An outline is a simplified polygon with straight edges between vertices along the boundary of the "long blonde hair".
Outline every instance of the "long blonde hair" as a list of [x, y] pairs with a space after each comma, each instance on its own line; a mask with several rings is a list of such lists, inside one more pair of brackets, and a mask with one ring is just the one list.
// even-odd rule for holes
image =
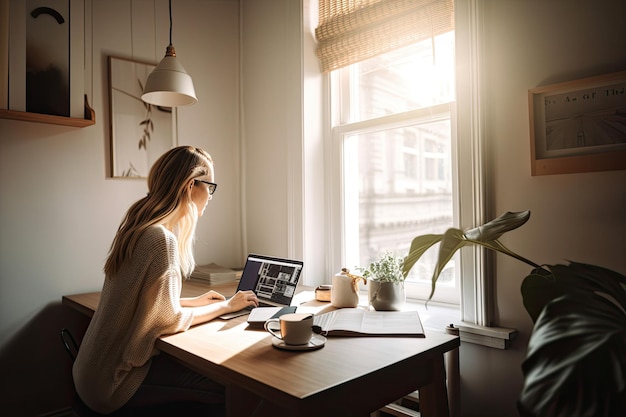
[[129, 208], [117, 231], [104, 267], [105, 275], [111, 276], [118, 272], [123, 263], [132, 256], [135, 246], [143, 232], [150, 226], [158, 224], [164, 225], [176, 221], [174, 232], [177, 236], [181, 268], [183, 276], [189, 276], [194, 268], [193, 246], [198, 214], [196, 206], [192, 203], [189, 185], [192, 180], [212, 173], [213, 163], [211, 156], [204, 150], [189, 146], [179, 146], [163, 154], [152, 166], [148, 178], [148, 194]]

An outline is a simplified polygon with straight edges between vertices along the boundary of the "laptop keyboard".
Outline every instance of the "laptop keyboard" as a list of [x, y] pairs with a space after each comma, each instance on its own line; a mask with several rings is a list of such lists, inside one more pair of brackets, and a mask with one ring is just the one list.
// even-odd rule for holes
[[[274, 307], [274, 305], [260, 301], [259, 300], [258, 307]], [[251, 310], [256, 307], [254, 306], [248, 306], [244, 309], [249, 310]]]
[[[219, 317], [222, 319], [230, 319], [242, 315], [249, 314], [247, 313], [256, 307], [254, 306], [248, 306], [243, 309], [237, 312], [232, 313], [228, 313]], [[265, 302], [259, 301], [259, 307], [275, 307], [275, 306]]]

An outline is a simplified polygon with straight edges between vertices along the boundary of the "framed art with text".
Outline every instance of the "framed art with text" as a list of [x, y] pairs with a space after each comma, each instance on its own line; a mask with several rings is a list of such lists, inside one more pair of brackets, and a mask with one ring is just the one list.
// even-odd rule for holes
[[155, 64], [117, 57], [109, 56], [108, 64], [109, 70], [110, 132], [110, 177], [147, 178], [151, 166], [163, 153], [175, 146], [177, 141], [176, 116], [176, 108], [157, 106], [146, 103], [140, 99], [148, 76], [156, 66]]
[[626, 170], [626, 71], [614, 73], [530, 89], [528, 93], [529, 103], [531, 159], [531, 175], [543, 175], [618, 170]]

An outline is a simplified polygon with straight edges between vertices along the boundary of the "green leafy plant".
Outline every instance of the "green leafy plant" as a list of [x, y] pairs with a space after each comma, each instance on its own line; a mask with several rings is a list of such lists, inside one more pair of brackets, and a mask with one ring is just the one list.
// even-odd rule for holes
[[385, 252], [375, 261], [370, 263], [366, 269], [360, 268], [357, 269], [362, 272], [364, 278], [381, 282], [403, 282], [406, 276], [403, 272], [403, 266], [404, 258], [395, 256], [390, 252]]
[[626, 276], [598, 266], [572, 262], [567, 265], [539, 265], [509, 250], [498, 239], [505, 233], [521, 226], [529, 220], [530, 211], [507, 213], [479, 227], [465, 231], [453, 227], [442, 234], [432, 234], [415, 237], [403, 265], [403, 273], [405, 277], [427, 249], [439, 242], [438, 260], [433, 273], [430, 300], [434, 293], [438, 276], [457, 250], [468, 245], [475, 244], [513, 257], [534, 267], [522, 282], [521, 291], [524, 305], [534, 324], [526, 358], [521, 367], [525, 377], [524, 386], [518, 401], [518, 409], [522, 417], [621, 416], [626, 407]]

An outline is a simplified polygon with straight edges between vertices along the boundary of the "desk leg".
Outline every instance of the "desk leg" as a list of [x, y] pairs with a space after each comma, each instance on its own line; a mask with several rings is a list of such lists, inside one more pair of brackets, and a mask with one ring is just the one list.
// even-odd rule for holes
[[460, 417], [460, 380], [459, 357], [459, 348], [456, 348], [451, 351], [445, 353], [447, 389], [449, 401], [449, 411], [450, 417]]
[[423, 417], [449, 417], [449, 410], [446, 383], [446, 377], [443, 354], [432, 361], [433, 371], [433, 381], [429, 384], [419, 389], [419, 396], [420, 412]]

